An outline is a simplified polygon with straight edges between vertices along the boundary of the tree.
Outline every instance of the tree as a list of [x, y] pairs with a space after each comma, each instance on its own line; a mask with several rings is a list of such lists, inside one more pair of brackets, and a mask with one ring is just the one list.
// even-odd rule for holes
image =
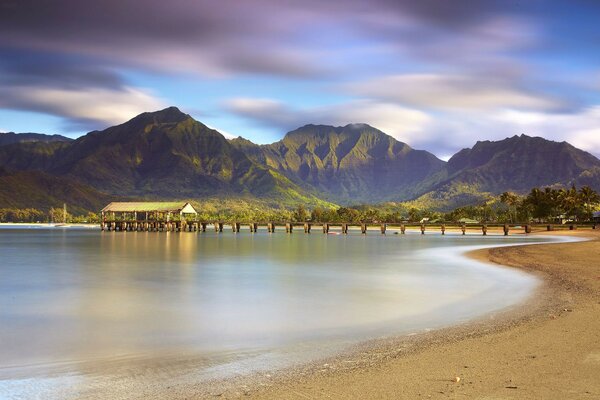
[[548, 191], [541, 190], [540, 188], [533, 188], [523, 202], [525, 206], [529, 206], [531, 209], [532, 216], [539, 221], [547, 219], [550, 216], [552, 216], [553, 207], [552, 200], [550, 196]]
[[417, 209], [413, 207], [408, 212], [409, 220], [412, 222], [416, 222], [420, 221], [423, 217], [421, 216], [423, 215], [422, 212]]
[[509, 209], [509, 218], [512, 223], [516, 222], [517, 214], [517, 207], [520, 205], [521, 199], [516, 193], [507, 191], [501, 194], [500, 199], [502, 203], [507, 205]]
[[319, 207], [315, 207], [312, 211], [311, 216], [311, 221], [316, 222], [324, 222], [324, 218], [323, 220], [324, 215], [324, 211], [323, 209]]
[[577, 190], [573, 185], [570, 189], [564, 190], [559, 191], [556, 199], [559, 204], [560, 208], [563, 210], [567, 217], [575, 217], [580, 214], [581, 205]]
[[49, 212], [49, 216], [51, 221], [55, 223], [66, 223], [71, 220], [71, 214], [67, 213], [66, 216], [66, 220], [65, 217], [64, 208], [51, 208]]
[[585, 208], [586, 212], [585, 218], [590, 221], [593, 215], [593, 210], [600, 202], [600, 195], [588, 186], [584, 186], [580, 189], [579, 194]]
[[293, 215], [293, 219], [297, 222], [304, 222], [308, 219], [309, 215], [307, 211], [304, 206], [305, 205], [300, 204], [294, 212]]

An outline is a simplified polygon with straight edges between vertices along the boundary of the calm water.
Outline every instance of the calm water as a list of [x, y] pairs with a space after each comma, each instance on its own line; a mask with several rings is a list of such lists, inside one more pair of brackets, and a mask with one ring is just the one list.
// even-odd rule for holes
[[202, 378], [220, 377], [247, 371], [267, 370], [328, 355], [356, 342], [388, 335], [406, 334], [467, 320], [521, 302], [537, 283], [536, 279], [514, 270], [489, 267], [459, 256], [468, 248], [546, 240], [541, 238], [421, 235], [361, 234], [342, 235], [266, 233], [119, 233], [85, 229], [0, 229], [0, 234], [0, 397], [20, 396], [24, 393], [44, 394], [40, 398], [63, 397], [73, 377], [90, 376], [98, 385], [99, 364], [126, 374], [137, 374], [149, 364], [166, 369], [185, 359], [185, 366]]

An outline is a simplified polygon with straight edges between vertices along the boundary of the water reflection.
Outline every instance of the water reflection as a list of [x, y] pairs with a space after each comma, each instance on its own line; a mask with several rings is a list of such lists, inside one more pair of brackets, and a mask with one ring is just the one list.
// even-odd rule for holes
[[509, 243], [525, 239], [496, 237], [474, 238], [409, 235], [402, 236], [358, 235], [338, 236], [317, 234], [213, 233], [100, 232], [89, 230], [0, 230], [0, 379], [13, 378], [17, 371], [27, 377], [27, 368], [42, 365], [42, 370], [50, 370], [58, 364], [76, 365], [89, 360], [110, 360], [143, 357], [164, 357], [170, 354], [240, 354], [322, 340], [359, 340], [383, 334], [393, 334], [450, 323], [519, 302], [535, 284], [535, 279], [515, 271], [485, 267], [464, 260], [448, 250], [466, 245]]

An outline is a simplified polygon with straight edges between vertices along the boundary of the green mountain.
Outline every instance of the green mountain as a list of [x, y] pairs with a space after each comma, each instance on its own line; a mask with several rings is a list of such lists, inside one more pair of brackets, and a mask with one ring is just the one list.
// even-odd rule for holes
[[0, 146], [16, 143], [33, 142], [67, 142], [72, 140], [72, 139], [59, 135], [49, 135], [37, 133], [24, 133], [4, 132], [0, 132]]
[[338, 203], [349, 204], [405, 200], [413, 198], [427, 190], [420, 184], [445, 167], [443, 162], [430, 153], [413, 149], [407, 145], [366, 124], [353, 124], [342, 127], [319, 125], [307, 125], [288, 133], [281, 141], [267, 145], [259, 146], [240, 138], [231, 141], [254, 160], [278, 171], [303, 187], [313, 189], [326, 198]]
[[173, 107], [159, 111], [142, 114], [123, 124], [87, 134], [75, 140], [63, 140], [44, 135], [24, 136], [15, 141], [13, 133], [0, 148], [0, 207], [31, 207], [47, 209], [67, 202], [72, 209], [97, 211], [104, 203], [116, 198], [145, 199], [188, 199], [207, 206], [243, 203], [254, 209], [304, 206], [412, 201], [414, 205], [444, 210], [481, 202], [504, 191], [527, 192], [533, 187], [552, 186], [589, 185], [600, 191], [600, 159], [568, 144], [522, 135], [495, 142], [477, 142], [473, 148], [461, 150], [446, 163], [425, 151], [415, 150], [369, 125], [355, 124], [342, 127], [307, 125], [289, 133], [280, 141], [266, 145], [258, 145], [242, 138], [231, 140]]
[[280, 173], [253, 161], [216, 131], [207, 127], [173, 107], [153, 113], [144, 113], [123, 124], [100, 131], [95, 131], [71, 142], [42, 142], [18, 143], [0, 147], [0, 165], [8, 171], [39, 171], [86, 185], [114, 196], [165, 198], [199, 198], [247, 195], [287, 204], [291, 202], [302, 202], [313, 205], [326, 203], [309, 192], [300, 188]]
[[115, 196], [111, 196], [98, 191], [91, 187], [71, 180], [50, 175], [40, 171], [20, 171], [11, 173], [0, 168], [0, 208], [32, 208], [47, 211], [51, 208], [61, 208], [65, 202], [69, 205], [69, 212], [76, 214], [84, 214], [89, 210], [98, 211], [108, 203], [119, 199]]
[[600, 191], [600, 159], [565, 142], [556, 142], [537, 137], [522, 135], [498, 141], [478, 141], [473, 148], [461, 150], [450, 159], [444, 169], [430, 181], [424, 184], [431, 186], [431, 190], [417, 201], [432, 208], [451, 209], [460, 206], [484, 201], [487, 196], [496, 195], [505, 191], [512, 191], [524, 194], [534, 187], [564, 187], [574, 184], [578, 186], [587, 185]]

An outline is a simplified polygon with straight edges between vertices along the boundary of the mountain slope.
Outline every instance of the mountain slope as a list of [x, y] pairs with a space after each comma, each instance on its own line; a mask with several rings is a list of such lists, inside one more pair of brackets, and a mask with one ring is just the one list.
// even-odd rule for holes
[[42, 135], [0, 146], [0, 207], [36, 206], [45, 209], [66, 202], [83, 210], [95, 210], [107, 200], [114, 197], [205, 200], [219, 201], [241, 199], [267, 201], [270, 207], [305, 205], [311, 207], [318, 205], [373, 203], [416, 199], [414, 204], [444, 210], [483, 201], [488, 197], [506, 191], [525, 193], [533, 187], [551, 186], [588, 185], [600, 191], [600, 159], [568, 144], [522, 135], [495, 142], [477, 142], [473, 148], [461, 150], [446, 163], [427, 152], [415, 150], [369, 125], [355, 124], [340, 127], [308, 125], [288, 133], [282, 140], [268, 145], [258, 145], [242, 138], [231, 140], [173, 107], [159, 111], [142, 114], [123, 124], [87, 134], [73, 141], [52, 140]]
[[24, 133], [4, 132], [0, 132], [0, 146], [16, 143], [33, 142], [68, 142], [72, 140], [72, 139], [59, 135], [50, 135], [35, 133]]
[[12, 171], [43, 171], [49, 174], [91, 186], [104, 192], [120, 196], [167, 198], [249, 195], [287, 202], [323, 203], [317, 197], [300, 188], [283, 175], [251, 160], [218, 132], [207, 127], [174, 107], [159, 111], [142, 114], [123, 124], [100, 131], [94, 131], [70, 143], [20, 143], [0, 147], [0, 166]]
[[9, 172], [0, 168], [0, 208], [33, 208], [46, 211], [53, 207], [60, 208], [66, 202], [69, 206], [69, 212], [77, 214], [83, 214], [88, 211], [93, 211], [97, 212], [109, 202], [118, 198], [102, 193], [88, 186], [62, 178], [57, 177], [38, 171], [29, 171]]
[[254, 160], [281, 172], [297, 183], [306, 188], [313, 188], [328, 198], [341, 203], [354, 203], [377, 202], [389, 200], [405, 200], [423, 192], [420, 183], [440, 170], [445, 163], [428, 152], [415, 150], [367, 124], [353, 124], [342, 127], [319, 125], [307, 125], [289, 133], [280, 141], [269, 145], [258, 146], [240, 138], [231, 141]]
[[444, 169], [430, 183], [433, 189], [419, 200], [435, 208], [451, 209], [457, 206], [476, 203], [485, 199], [486, 194], [496, 195], [505, 191], [513, 191], [519, 193], [527, 193], [532, 187], [583, 185], [588, 185], [600, 191], [600, 160], [588, 153], [578, 149], [566, 142], [556, 142], [537, 137], [522, 135], [498, 141], [478, 141], [473, 148], [461, 150], [450, 159]]

